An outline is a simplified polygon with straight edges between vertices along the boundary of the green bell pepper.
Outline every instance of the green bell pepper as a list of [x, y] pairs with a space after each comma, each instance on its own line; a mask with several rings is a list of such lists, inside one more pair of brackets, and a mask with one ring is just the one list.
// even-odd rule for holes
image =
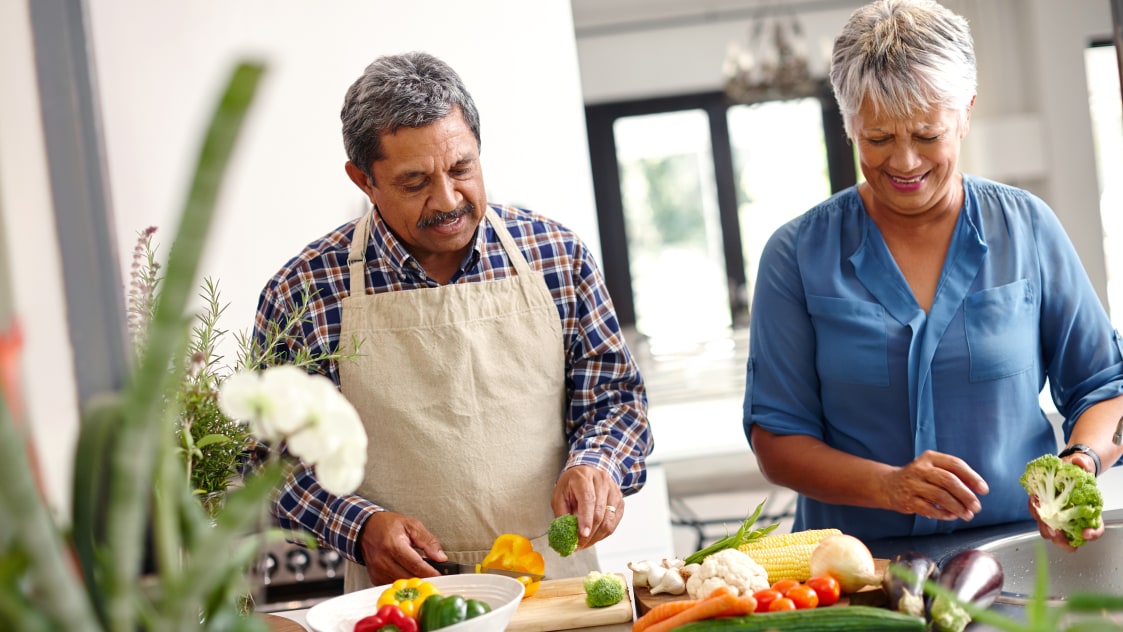
[[418, 618], [420, 632], [429, 632], [467, 620], [492, 611], [488, 603], [479, 600], [467, 599], [459, 595], [431, 595], [423, 601]]

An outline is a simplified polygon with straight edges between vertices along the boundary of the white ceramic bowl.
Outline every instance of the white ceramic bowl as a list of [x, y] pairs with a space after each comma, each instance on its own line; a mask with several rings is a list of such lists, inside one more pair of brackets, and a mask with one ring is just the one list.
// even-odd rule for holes
[[[450, 632], [498, 632], [504, 630], [516, 611], [524, 593], [524, 586], [517, 580], [507, 576], [492, 574], [463, 574], [437, 577], [428, 580], [438, 587], [442, 595], [460, 595], [467, 599], [477, 599], [489, 604], [492, 609], [488, 613], [439, 630]], [[345, 594], [313, 606], [306, 614], [306, 622], [314, 632], [352, 632], [357, 621], [376, 612], [378, 598], [389, 584]]]

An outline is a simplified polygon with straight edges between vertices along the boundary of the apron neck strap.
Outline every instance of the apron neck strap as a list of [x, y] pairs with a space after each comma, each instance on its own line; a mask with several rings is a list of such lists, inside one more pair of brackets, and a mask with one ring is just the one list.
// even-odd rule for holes
[[365, 253], [370, 234], [370, 223], [375, 210], [373, 206], [369, 212], [364, 214], [357, 223], [353, 234], [348, 257], [348, 262], [350, 281], [349, 291], [351, 296], [365, 296]]
[[490, 205], [485, 209], [485, 217], [491, 225], [502, 245], [508, 258], [515, 269], [517, 275], [528, 275], [532, 272], [529, 264], [519, 249], [513, 238], [501, 219]]

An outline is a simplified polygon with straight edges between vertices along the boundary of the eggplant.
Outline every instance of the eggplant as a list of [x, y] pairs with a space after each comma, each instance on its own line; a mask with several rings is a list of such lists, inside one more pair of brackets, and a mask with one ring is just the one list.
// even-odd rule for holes
[[948, 599], [937, 596], [932, 600], [930, 611], [933, 629], [939, 632], [962, 632], [971, 620], [971, 616], [958, 602], [965, 602], [980, 608], [988, 608], [1001, 592], [1004, 582], [1004, 574], [1001, 564], [995, 556], [987, 552], [976, 549], [967, 549], [956, 554], [946, 561], [940, 570], [938, 584], [953, 593], [956, 599]]
[[[891, 559], [883, 576], [882, 586], [888, 598], [889, 608], [898, 612], [921, 618], [925, 618], [926, 606], [924, 586], [925, 579], [937, 580], [940, 574], [939, 566], [932, 558], [916, 551], [908, 551], [897, 555]], [[906, 576], [899, 576], [893, 569], [904, 570]]]

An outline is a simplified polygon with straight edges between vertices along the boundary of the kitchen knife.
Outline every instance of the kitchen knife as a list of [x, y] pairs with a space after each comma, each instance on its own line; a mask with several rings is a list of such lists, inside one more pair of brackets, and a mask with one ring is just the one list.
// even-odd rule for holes
[[516, 571], [502, 569], [489, 567], [482, 567], [477, 571], [478, 565], [462, 564], [450, 561], [446, 562], [438, 562], [428, 558], [422, 559], [442, 575], [467, 574], [483, 573], [504, 575], [512, 578], [529, 577], [531, 581], [540, 581], [543, 577], [543, 575], [533, 573]]

